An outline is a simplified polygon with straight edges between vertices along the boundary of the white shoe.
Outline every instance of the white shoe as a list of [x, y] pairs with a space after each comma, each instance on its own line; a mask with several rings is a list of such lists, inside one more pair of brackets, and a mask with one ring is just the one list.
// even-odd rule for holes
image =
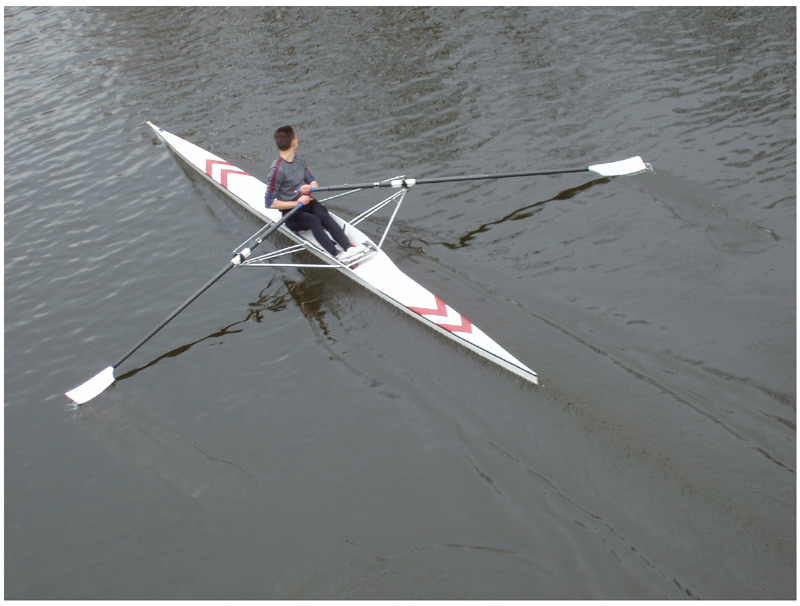
[[347, 251], [341, 251], [337, 254], [336, 258], [340, 263], [347, 264], [356, 257], [349, 254], [349, 250]]
[[355, 245], [357, 246], [352, 246], [345, 251], [340, 252], [337, 256], [337, 260], [344, 261], [351, 259], [356, 258], [366, 253], [368, 250], [367, 248], [361, 245]]

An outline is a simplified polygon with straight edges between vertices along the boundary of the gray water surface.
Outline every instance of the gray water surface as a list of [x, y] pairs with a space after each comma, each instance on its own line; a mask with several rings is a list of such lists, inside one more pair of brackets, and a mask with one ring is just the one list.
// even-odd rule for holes
[[[5, 597], [13, 599], [378, 598], [447, 599], [793, 599], [796, 595], [796, 10], [792, 8], [113, 8], [5, 7]], [[420, 186], [411, 190], [384, 248], [408, 275], [432, 290], [541, 375], [537, 388], [446, 340], [343, 277], [321, 270], [236, 270], [215, 286], [120, 367], [117, 384], [88, 405], [72, 408], [63, 393], [111, 363], [230, 260], [230, 251], [260, 225], [183, 168], [145, 124], [148, 119], [263, 178], [275, 154], [272, 132], [283, 123], [296, 125], [304, 154], [321, 184], [378, 180], [402, 173], [417, 178], [577, 167], [641, 155], [655, 172], [613, 180], [586, 174]], [[338, 215], [355, 216], [377, 199], [373, 191], [330, 203]], [[389, 217], [377, 216], [362, 225], [377, 238]]]

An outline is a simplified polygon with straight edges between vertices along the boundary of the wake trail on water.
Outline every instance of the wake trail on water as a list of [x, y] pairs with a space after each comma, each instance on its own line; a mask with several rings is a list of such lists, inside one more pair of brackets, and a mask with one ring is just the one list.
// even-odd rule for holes
[[88, 403], [75, 409], [75, 413], [88, 431], [117, 455], [131, 461], [138, 469], [154, 475], [209, 509], [227, 509], [242, 501], [257, 490], [258, 482], [255, 476], [235, 463], [216, 456], [176, 431], [167, 427], [142, 410], [116, 397], [105, 397], [100, 404]]
[[750, 254], [763, 252], [774, 246], [779, 237], [774, 232], [753, 222], [731, 217], [718, 199], [719, 195], [698, 184], [683, 181], [661, 172], [656, 171], [638, 177], [630, 182], [634, 187], [671, 212], [674, 216], [688, 224], [703, 229], [713, 247], [722, 252], [737, 254]]

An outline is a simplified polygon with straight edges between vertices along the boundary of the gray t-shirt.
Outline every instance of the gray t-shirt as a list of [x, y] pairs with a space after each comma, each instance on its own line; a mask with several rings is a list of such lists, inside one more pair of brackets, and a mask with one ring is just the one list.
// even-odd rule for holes
[[303, 157], [296, 154], [293, 162], [288, 162], [279, 156], [272, 164], [269, 171], [267, 181], [267, 189], [265, 195], [265, 204], [268, 209], [275, 199], [287, 201], [293, 201], [301, 196], [297, 191], [301, 185], [311, 183], [315, 179]]

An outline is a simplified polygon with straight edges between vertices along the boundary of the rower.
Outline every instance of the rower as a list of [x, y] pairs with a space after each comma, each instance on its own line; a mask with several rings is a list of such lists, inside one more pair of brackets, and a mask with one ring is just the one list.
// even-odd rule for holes
[[[353, 245], [342, 229], [329, 213], [326, 207], [309, 194], [319, 186], [303, 157], [297, 153], [299, 142], [298, 136], [291, 126], [281, 126], [273, 135], [279, 151], [279, 156], [272, 164], [268, 174], [265, 207], [278, 209], [284, 215], [297, 206], [302, 204], [302, 208], [286, 221], [286, 225], [295, 232], [310, 230], [319, 244], [333, 257], [344, 264], [364, 255], [367, 251], [360, 245]], [[337, 243], [342, 250], [337, 249]]]

